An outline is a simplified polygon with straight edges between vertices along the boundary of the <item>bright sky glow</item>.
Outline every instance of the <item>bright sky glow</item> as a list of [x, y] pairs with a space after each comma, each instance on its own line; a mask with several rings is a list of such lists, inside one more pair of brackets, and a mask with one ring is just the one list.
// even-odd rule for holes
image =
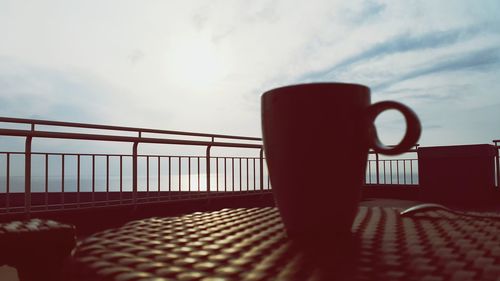
[[209, 38], [197, 37], [192, 37], [187, 39], [178, 40], [174, 46], [166, 52], [165, 57], [166, 74], [166, 79], [171, 79], [177, 83], [177, 86], [185, 91], [195, 91], [201, 93], [205, 91], [209, 92], [213, 90], [215, 86], [223, 81], [225, 73], [227, 70], [224, 54], [219, 54], [216, 46]]
[[[412, 107], [421, 118], [423, 125], [422, 145], [439, 145], [477, 143], [487, 143], [500, 138], [500, 3], [496, 0], [466, 1], [399, 1], [395, 0], [311, 1], [117, 1], [20, 1], [0, 0], [0, 116], [46, 119], [254, 136], [260, 136], [260, 93], [273, 87], [304, 82], [331, 81], [363, 83], [371, 87], [374, 101], [391, 99], [400, 101]], [[387, 142], [397, 142], [403, 126], [400, 115], [387, 113], [378, 122], [381, 137]]]

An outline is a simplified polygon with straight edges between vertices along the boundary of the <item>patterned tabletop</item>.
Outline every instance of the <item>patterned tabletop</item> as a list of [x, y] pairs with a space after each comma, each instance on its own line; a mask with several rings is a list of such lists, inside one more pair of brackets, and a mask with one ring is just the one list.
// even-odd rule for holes
[[[500, 219], [463, 216], [443, 210], [431, 210], [408, 217], [400, 217], [398, 208], [380, 207], [360, 207], [352, 228], [356, 247], [352, 247], [351, 255], [331, 256], [327, 255], [311, 256], [287, 238], [277, 210], [270, 208], [226, 209], [213, 212], [200, 212], [178, 217], [164, 218], [157, 217], [130, 222], [121, 227], [100, 232], [80, 242], [74, 252], [71, 267], [71, 280], [117, 280], [121, 281], [170, 280], [333, 280], [425, 280], [429, 281], [450, 280], [500, 280]], [[334, 247], [324, 253], [336, 252]]]

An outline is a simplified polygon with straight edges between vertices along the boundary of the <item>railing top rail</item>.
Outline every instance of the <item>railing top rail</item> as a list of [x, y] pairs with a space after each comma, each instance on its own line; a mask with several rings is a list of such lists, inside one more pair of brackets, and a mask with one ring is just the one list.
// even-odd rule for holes
[[82, 123], [69, 122], [55, 121], [32, 119], [17, 118], [5, 117], [0, 117], [0, 122], [9, 123], [27, 124], [34, 125], [45, 125], [50, 126], [69, 127], [76, 128], [108, 130], [119, 131], [147, 133], [161, 134], [178, 135], [198, 137], [221, 138], [227, 139], [242, 140], [261, 141], [261, 138], [253, 137], [238, 136], [217, 134], [199, 133], [180, 131], [166, 130], [143, 128], [131, 127], [119, 126], [105, 125]]
[[493, 141], [495, 144], [496, 146], [499, 142], [500, 144], [500, 140], [493, 140]]
[[227, 147], [257, 148], [261, 148], [262, 144], [235, 143], [227, 142], [204, 141], [192, 140], [185, 140], [161, 138], [138, 137], [95, 134], [69, 133], [61, 132], [39, 131], [35, 131], [12, 129], [0, 129], [0, 135], [29, 137], [46, 138], [73, 139], [84, 140], [105, 141], [137, 143], [177, 144], [182, 145], [216, 146]]

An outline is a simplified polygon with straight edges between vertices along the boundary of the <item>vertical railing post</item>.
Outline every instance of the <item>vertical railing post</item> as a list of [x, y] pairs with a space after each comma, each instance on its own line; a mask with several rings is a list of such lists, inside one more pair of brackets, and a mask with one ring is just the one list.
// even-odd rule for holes
[[76, 196], [77, 194], [77, 199], [78, 207], [82, 206], [80, 205], [81, 199], [80, 201], [81, 186], [81, 182], [80, 184], [81, 178], [81, 155], [79, 154], [77, 154], [77, 191]]
[[149, 172], [149, 165], [150, 157], [148, 154], [146, 157], [146, 191], [148, 199], [149, 201], [150, 192], [149, 194], [150, 189]]
[[106, 197], [106, 205], [109, 204], [109, 200], [110, 186], [110, 182], [109, 175], [110, 171], [109, 166], [109, 155], [106, 155]]
[[63, 153], [61, 156], [61, 194], [62, 194], [61, 197], [62, 208], [66, 207], [65, 206], [65, 156]]
[[[207, 146], [206, 153], [206, 178], [207, 192], [210, 192], [211, 173], [210, 168], [210, 154], [212, 145], [211, 144]], [[214, 137], [212, 137], [211, 140], [212, 144], [214, 141]]]
[[135, 205], [137, 200], [138, 182], [138, 143], [137, 141], [133, 143], [132, 162], [132, 194], [133, 204]]
[[379, 184], [380, 184], [380, 174], [379, 159], [379, 155], [376, 151], [375, 153], [376, 173], [376, 183]]
[[264, 161], [263, 157], [264, 155], [263, 148], [261, 148], [260, 151], [260, 172], [260, 190], [263, 190], [264, 180], [264, 172], [263, 165]]
[[91, 198], [92, 202], [92, 206], [96, 205], [95, 204], [95, 198], [96, 180], [96, 175], [95, 177], [96, 171], [95, 173], [96, 167], [95, 161], [96, 155], [94, 154], [92, 154], [92, 182], [91, 187], [92, 193]]
[[[32, 136], [30, 135], [26, 137], [25, 148], [25, 193], [24, 191], [25, 199], [25, 207], [26, 217], [30, 219], [31, 213], [31, 163], [32, 141]], [[31, 131], [34, 131], [36, 125], [32, 124], [31, 125]]]
[[161, 159], [159, 155], [157, 158], [157, 189], [158, 191], [157, 196], [157, 200], [160, 200], [161, 184]]
[[44, 199], [45, 209], [48, 210], [49, 201], [48, 197], [48, 189], [49, 167], [49, 154], [44, 154], [45, 156], [45, 173], [44, 192]]
[[9, 212], [10, 206], [10, 154], [8, 151], [6, 154], [6, 208], [7, 212]]
[[[138, 147], [139, 141], [137, 141], [133, 143], [132, 162], [132, 194], [133, 204], [135, 205], [137, 202], [138, 182]], [[138, 132], [138, 136], [140, 139], [142, 135], [140, 131]]]
[[[419, 164], [420, 160], [418, 158], [418, 154], [419, 144], [416, 144], [415, 147], [415, 152], [417, 155], [417, 168], [416, 166], [417, 170], [417, 182], [420, 187], [420, 174], [419, 169], [420, 165]], [[413, 180], [413, 173], [412, 175], [412, 182]]]
[[497, 188], [500, 188], [500, 148], [497, 141], [495, 141], [496, 155], [496, 169], [497, 183]]
[[373, 183], [371, 178], [372, 176], [371, 169], [372, 171], [371, 166], [371, 159], [370, 161], [368, 157], [367, 166], [368, 170], [368, 174], [367, 176], [365, 171], [365, 184], [371, 184]]
[[119, 158], [119, 167], [120, 171], [119, 176], [119, 182], [120, 196], [119, 194], [120, 199], [120, 203], [123, 203], [123, 155], [120, 155]]

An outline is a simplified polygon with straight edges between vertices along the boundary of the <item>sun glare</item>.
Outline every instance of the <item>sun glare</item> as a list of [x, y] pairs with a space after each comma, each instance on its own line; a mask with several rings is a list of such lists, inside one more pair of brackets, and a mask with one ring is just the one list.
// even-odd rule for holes
[[178, 84], [184, 89], [197, 91], [207, 91], [213, 88], [222, 81], [224, 75], [225, 69], [223, 56], [221, 56], [216, 47], [210, 40], [202, 38], [192, 38], [189, 40], [184, 40], [175, 44], [175, 48], [166, 55], [169, 59], [167, 62], [168, 74], [173, 82]]

